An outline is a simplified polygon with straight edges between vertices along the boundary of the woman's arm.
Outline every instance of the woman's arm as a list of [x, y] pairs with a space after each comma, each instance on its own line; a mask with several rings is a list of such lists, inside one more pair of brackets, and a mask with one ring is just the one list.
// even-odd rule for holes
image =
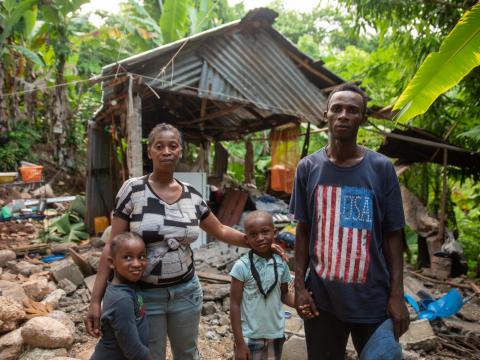
[[241, 247], [249, 247], [247, 243], [245, 238], [245, 234], [230, 227], [222, 224], [214, 214], [210, 213], [205, 219], [200, 222], [200, 228], [206, 232], [211, 236], [217, 239], [227, 243], [233, 245]]
[[106, 242], [101, 255], [97, 274], [92, 292], [90, 305], [85, 322], [86, 329], [89, 334], [96, 337], [101, 336], [100, 329], [101, 303], [106, 287], [107, 281], [110, 277], [111, 271], [108, 265], [107, 259], [110, 253], [110, 247], [112, 239], [118, 234], [129, 231], [129, 222], [118, 217], [113, 217], [112, 222], [112, 227], [110, 236]]

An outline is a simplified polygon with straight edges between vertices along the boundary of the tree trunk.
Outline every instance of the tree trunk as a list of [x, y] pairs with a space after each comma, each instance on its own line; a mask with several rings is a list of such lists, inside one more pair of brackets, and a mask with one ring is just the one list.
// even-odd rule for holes
[[[0, 96], [0, 134], [5, 135], [8, 130], [8, 121], [7, 104], [6, 102], [7, 100], [5, 96]], [[4, 60], [0, 61], [0, 93], [5, 95], [6, 89], [5, 84], [6, 72]]]
[[69, 149], [67, 142], [67, 134], [71, 134], [71, 123], [70, 125], [71, 116], [68, 99], [67, 98], [67, 90], [66, 86], [57, 86], [64, 83], [64, 73], [66, 61], [66, 56], [60, 53], [57, 65], [56, 83], [57, 87], [52, 90], [53, 97], [53, 103], [51, 107], [51, 117], [53, 125], [54, 145], [55, 146], [54, 151], [59, 166], [63, 166], [72, 167], [74, 163], [73, 155], [74, 153], [74, 149]]

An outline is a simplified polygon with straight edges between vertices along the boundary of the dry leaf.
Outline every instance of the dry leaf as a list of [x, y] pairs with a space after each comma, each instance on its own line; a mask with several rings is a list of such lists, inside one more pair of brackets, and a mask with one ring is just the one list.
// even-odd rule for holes
[[26, 313], [26, 318], [29, 319], [33, 318], [37, 316], [48, 316], [53, 310], [53, 306], [50, 304], [44, 304], [40, 302], [36, 302], [30, 299], [26, 299], [23, 303], [24, 305], [24, 309]]

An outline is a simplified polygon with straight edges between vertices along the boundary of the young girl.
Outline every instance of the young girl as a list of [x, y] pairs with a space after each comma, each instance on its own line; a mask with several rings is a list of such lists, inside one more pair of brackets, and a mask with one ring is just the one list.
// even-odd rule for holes
[[140, 280], [146, 266], [146, 251], [143, 239], [133, 233], [123, 233], [114, 237], [110, 247], [110, 255], [108, 259], [109, 266], [114, 272], [113, 279], [108, 283], [103, 302], [101, 321], [102, 337], [98, 343], [91, 360], [109, 359], [116, 360], [151, 360], [148, 344], [148, 327], [142, 297], [137, 294], [135, 283]]

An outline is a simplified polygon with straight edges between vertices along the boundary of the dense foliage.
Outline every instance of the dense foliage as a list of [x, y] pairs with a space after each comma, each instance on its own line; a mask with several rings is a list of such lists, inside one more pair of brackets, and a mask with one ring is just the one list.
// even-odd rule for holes
[[[242, 5], [230, 6], [226, 0], [125, 0], [119, 13], [96, 12], [103, 22], [101, 26], [94, 26], [79, 8], [89, 0], [5, 0], [0, 3], [0, 171], [11, 171], [19, 160], [36, 160], [38, 153], [30, 147], [36, 144], [50, 144], [55, 162], [60, 166], [80, 171], [85, 163], [86, 130], [87, 122], [100, 103], [101, 90], [99, 84], [89, 86], [88, 79], [101, 72], [101, 66], [241, 17], [246, 13]], [[475, 4], [476, 0], [384, 0], [341, 0], [336, 5], [317, 6], [311, 11], [304, 13], [285, 9], [280, 0], [276, 0], [269, 6], [279, 13], [275, 27], [314, 60], [322, 59], [327, 67], [347, 80], [357, 82], [368, 92], [371, 106], [382, 107], [393, 104], [429, 53], [439, 50], [440, 44], [465, 12]], [[456, 145], [475, 151], [480, 150], [480, 70], [476, 68], [456, 86], [436, 100], [426, 113], [413, 119], [409, 124], [428, 130]], [[465, 176], [460, 169], [450, 169], [448, 209], [448, 225], [457, 231], [473, 269], [480, 251], [478, 236], [480, 217], [479, 206], [480, 188], [475, 180]], [[401, 180], [426, 204], [432, 215], [439, 215], [441, 189], [441, 170], [438, 165], [413, 165]], [[268, 133], [252, 134], [254, 147], [257, 186], [264, 187], [265, 171], [270, 167], [270, 157], [264, 141], [255, 139], [267, 137]], [[359, 141], [375, 150], [384, 139], [371, 131], [372, 125], [391, 129], [398, 125], [393, 122], [370, 119], [371, 123], [359, 133]], [[236, 160], [229, 164], [229, 174], [241, 181], [243, 173], [244, 142], [224, 144]], [[327, 142], [326, 133], [315, 133], [310, 142], [309, 153], [317, 150]]]

